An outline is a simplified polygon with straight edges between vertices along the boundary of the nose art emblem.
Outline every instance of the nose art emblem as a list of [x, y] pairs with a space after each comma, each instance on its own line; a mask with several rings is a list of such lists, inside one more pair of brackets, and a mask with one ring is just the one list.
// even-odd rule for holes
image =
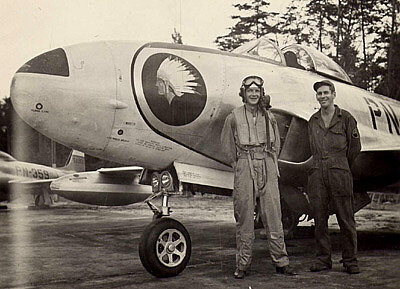
[[159, 120], [168, 125], [177, 126], [185, 125], [193, 121], [200, 115], [204, 108], [207, 100], [207, 95], [205, 83], [200, 73], [194, 66], [184, 59], [178, 56], [166, 53], [158, 53], [149, 57], [144, 64], [142, 74], [142, 82], [144, 94], [147, 102], [152, 112]]

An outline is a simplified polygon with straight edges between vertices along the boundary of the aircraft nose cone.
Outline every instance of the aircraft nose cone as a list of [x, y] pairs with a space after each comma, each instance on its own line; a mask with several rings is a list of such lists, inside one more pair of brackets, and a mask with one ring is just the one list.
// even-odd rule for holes
[[60, 48], [54, 50], [44, 53], [32, 59], [20, 67], [14, 76], [12, 80], [10, 91], [10, 95], [13, 106], [21, 118], [33, 127], [38, 128], [43, 120], [43, 115], [49, 110], [45, 106], [47, 105], [46, 82], [45, 76], [69, 77], [69, 67], [66, 55], [64, 50]]
[[83, 151], [87, 150], [98, 152], [103, 150], [108, 143], [112, 128], [116, 108], [111, 103], [115, 103], [117, 94], [115, 69], [111, 53], [106, 43], [90, 43], [86, 44], [78, 44], [56, 49], [42, 54], [25, 63], [15, 74], [11, 84], [11, 101], [18, 115], [28, 124], [39, 132], [52, 139], [67, 146]]

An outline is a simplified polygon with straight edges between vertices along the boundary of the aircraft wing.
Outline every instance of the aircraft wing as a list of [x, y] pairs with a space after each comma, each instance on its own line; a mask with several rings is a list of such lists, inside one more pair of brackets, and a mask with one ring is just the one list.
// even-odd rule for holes
[[127, 176], [125, 177], [139, 175], [143, 170], [143, 168], [142, 167], [134, 166], [128, 166], [126, 167], [106, 168], [101, 168], [96, 171], [100, 173], [106, 175], [110, 175]]
[[57, 179], [50, 179], [28, 180], [24, 180], [14, 179], [9, 181], [9, 184], [28, 185], [44, 184], [48, 184]]
[[57, 180], [55, 179], [37, 179], [31, 180], [33, 179], [20, 178], [16, 179], [14, 178], [13, 180], [9, 180], [8, 183], [13, 189], [15, 191], [20, 192], [18, 193], [24, 192], [22, 193], [29, 192], [41, 192], [46, 191], [47, 193], [51, 193], [50, 189], [50, 185], [52, 181]]

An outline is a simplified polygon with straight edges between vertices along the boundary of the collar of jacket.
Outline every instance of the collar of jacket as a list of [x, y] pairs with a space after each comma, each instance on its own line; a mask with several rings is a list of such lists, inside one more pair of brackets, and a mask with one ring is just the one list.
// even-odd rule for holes
[[323, 128], [329, 129], [330, 128], [336, 124], [338, 122], [339, 122], [342, 116], [342, 110], [343, 109], [339, 108], [336, 104], [334, 105], [335, 109], [334, 115], [329, 126], [329, 127], [326, 128], [323, 122], [321, 114], [321, 107], [318, 111], [318, 112], [312, 117], [316, 119], [318, 124]]
[[259, 114], [257, 113], [261, 112], [258, 106], [257, 105], [255, 109], [254, 110], [254, 111], [251, 110], [250, 107], [249, 107], [246, 105], [244, 105], [245, 110], [253, 114], [254, 113], [252, 112]]

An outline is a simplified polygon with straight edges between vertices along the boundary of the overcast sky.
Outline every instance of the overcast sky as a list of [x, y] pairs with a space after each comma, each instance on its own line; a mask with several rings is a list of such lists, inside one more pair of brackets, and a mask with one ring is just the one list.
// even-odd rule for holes
[[[229, 17], [239, 12], [231, 5], [247, 1], [233, 0], [67, 0], [2, 0], [0, 12], [1, 29], [0, 34], [0, 100], [9, 95], [9, 88], [12, 77], [16, 70], [31, 58], [46, 51], [62, 46], [82, 42], [101, 40], [139, 40], [172, 42], [171, 35], [175, 28], [182, 34], [184, 44], [213, 48], [217, 48], [213, 42], [217, 36], [225, 35], [229, 32], [227, 28], [236, 23]], [[276, 11], [283, 11], [289, 0], [271, 0], [270, 8]]]

